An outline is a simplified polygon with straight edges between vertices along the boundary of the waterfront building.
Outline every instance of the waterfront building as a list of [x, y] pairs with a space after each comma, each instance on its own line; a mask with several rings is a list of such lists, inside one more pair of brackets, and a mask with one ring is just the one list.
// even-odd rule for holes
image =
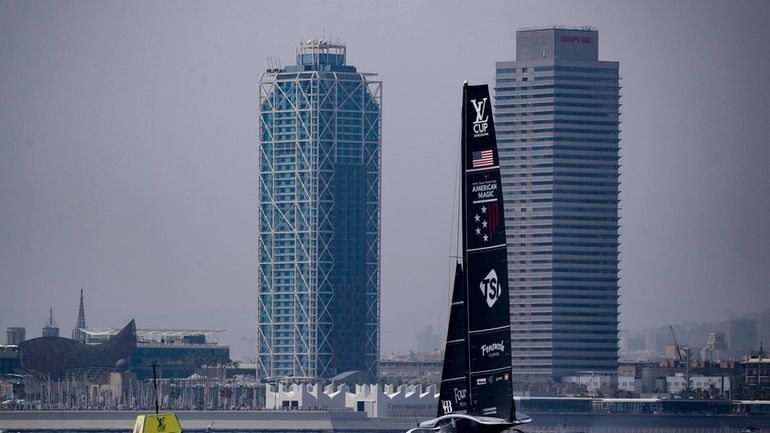
[[49, 309], [49, 316], [46, 323], [42, 329], [42, 337], [59, 337], [59, 330], [58, 326], [53, 317], [52, 308], [51, 306]]
[[745, 360], [740, 363], [744, 374], [746, 384], [761, 387], [770, 387], [770, 356], [761, 353], [756, 355], [751, 355]]
[[562, 383], [573, 384], [585, 389], [588, 394], [592, 396], [599, 395], [603, 395], [607, 393], [611, 394], [618, 389], [618, 373], [604, 371], [600, 372], [590, 371], [581, 371], [573, 376], [566, 376], [562, 378]]
[[360, 370], [365, 381], [376, 381], [379, 350], [380, 258], [381, 83], [374, 74], [358, 72], [356, 67], [346, 62], [346, 46], [322, 40], [311, 40], [298, 45], [295, 65], [268, 69], [260, 80], [259, 154], [259, 215], [257, 313], [257, 374], [260, 379], [291, 376], [298, 378], [328, 378], [349, 370]]
[[124, 328], [106, 336], [104, 344], [96, 345], [85, 344], [71, 339], [55, 336], [45, 336], [24, 341], [20, 346], [21, 358], [21, 365], [25, 371], [35, 373], [33, 376], [57, 380], [67, 377], [82, 376], [95, 383], [104, 383], [109, 379], [109, 374], [125, 364], [135, 351], [136, 347], [136, 332], [135, 323], [132, 319]]
[[398, 385], [403, 384], [411, 384], [438, 385], [441, 380], [441, 372], [443, 364], [443, 360], [380, 360], [380, 382]]
[[266, 410], [303, 410], [322, 408], [333, 411], [365, 412], [369, 418], [392, 417], [424, 417], [434, 415], [438, 404], [438, 394], [435, 385], [424, 386], [420, 384], [414, 385], [370, 384], [359, 384], [352, 388], [345, 385], [310, 383], [301, 384], [291, 383], [265, 384]]
[[[0, 377], [9, 374], [17, 373], [17, 370], [21, 367], [20, 352], [18, 345], [0, 345]], [[0, 397], [3, 397], [2, 393]]]
[[729, 398], [731, 386], [731, 376], [722, 375], [720, 376], [691, 376], [689, 379], [689, 387], [687, 384], [687, 379], [683, 373], [678, 373], [674, 375], [666, 377], [667, 392], [672, 395], [696, 391], [702, 394], [706, 392], [705, 399], [718, 399]]
[[519, 381], [557, 381], [583, 370], [611, 373], [617, 371], [618, 347], [619, 146], [619, 62], [598, 59], [598, 31], [586, 28], [544, 28], [516, 31], [516, 60], [496, 62], [495, 115], [506, 216], [512, 336], [513, 370]]
[[[130, 371], [136, 374], [137, 379], [142, 380], [152, 378], [152, 362], [157, 365], [156, 369], [157, 377], [164, 379], [176, 379], [187, 378], [195, 374], [197, 370], [205, 366], [227, 366], [231, 365], [229, 346], [219, 344], [218, 335], [225, 331], [221, 329], [153, 329], [136, 329], [135, 348], [130, 356]], [[83, 328], [84, 342], [89, 345], [101, 345], [113, 338], [121, 330], [112, 328]]]

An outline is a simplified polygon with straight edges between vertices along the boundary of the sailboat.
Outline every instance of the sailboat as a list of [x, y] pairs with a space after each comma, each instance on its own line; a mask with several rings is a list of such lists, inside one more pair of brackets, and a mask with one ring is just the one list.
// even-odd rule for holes
[[463, 87], [461, 162], [461, 222], [462, 254], [456, 265], [443, 367], [439, 393], [437, 417], [423, 422], [406, 433], [419, 433], [423, 431], [456, 431], [462, 433], [498, 433], [532, 421], [527, 415], [517, 412], [513, 398], [509, 295], [508, 286], [507, 253], [499, 160], [488, 85], [469, 86], [466, 81]]

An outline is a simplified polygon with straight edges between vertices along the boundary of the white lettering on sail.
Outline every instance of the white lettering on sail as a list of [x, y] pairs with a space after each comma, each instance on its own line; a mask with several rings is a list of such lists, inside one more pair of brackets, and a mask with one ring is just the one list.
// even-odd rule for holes
[[471, 188], [471, 192], [473, 193], [473, 200], [480, 200], [484, 199], [495, 198], [495, 194], [498, 189], [498, 184], [496, 180], [486, 181], [474, 182]]
[[488, 130], [488, 120], [489, 116], [484, 116], [486, 108], [488, 98], [483, 98], [481, 101], [477, 100], [470, 100], [476, 112], [476, 118], [473, 124], [474, 137], [479, 137], [488, 135], [487, 128]]
[[451, 414], [453, 411], [452, 404], [451, 400], [442, 400], [442, 407], [445, 414]]
[[492, 307], [496, 302], [499, 298], [501, 294], [501, 288], [498, 283], [498, 278], [496, 273], [493, 268], [487, 275], [480, 283], [479, 286], [484, 297], [485, 297], [488, 307]]
[[481, 345], [482, 356], [496, 357], [501, 353], [505, 351], [504, 340], [499, 343], [494, 343], [487, 345]]
[[454, 394], [455, 402], [458, 403], [465, 400], [466, 396], [466, 389], [459, 389], [455, 388], [454, 390]]

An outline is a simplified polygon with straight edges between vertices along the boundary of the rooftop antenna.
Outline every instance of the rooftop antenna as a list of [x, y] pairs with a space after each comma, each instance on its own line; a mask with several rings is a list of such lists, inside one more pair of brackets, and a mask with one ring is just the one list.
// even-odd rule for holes
[[52, 328], [57, 326], [55, 321], [53, 318], [52, 307], [49, 307], [49, 316], [45, 326], [47, 326]]

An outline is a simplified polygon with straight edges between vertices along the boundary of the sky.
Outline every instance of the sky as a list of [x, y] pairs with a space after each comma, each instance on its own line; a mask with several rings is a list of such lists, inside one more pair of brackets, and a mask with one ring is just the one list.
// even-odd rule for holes
[[770, 48], [770, 1], [478, 1], [404, 1], [158, 2], [0, 1], [0, 328], [26, 326], [28, 339], [39, 335], [51, 306], [63, 336], [69, 336], [77, 318], [79, 290], [84, 287], [87, 325], [94, 327], [121, 327], [135, 317], [138, 327], [226, 329], [219, 340], [232, 346], [233, 359], [253, 358], [256, 319], [258, 82], [270, 59], [292, 65], [298, 41], [323, 37], [347, 44], [349, 62], [383, 81], [381, 353], [400, 353], [417, 347], [415, 333], [429, 325], [443, 335], [446, 324], [451, 263], [449, 259], [462, 81], [493, 84], [495, 61], [514, 60], [516, 29], [552, 25], [591, 26], [599, 31], [599, 59], [620, 62], [622, 92], [621, 173], [621, 329], [641, 329], [668, 323], [721, 319], [770, 307]]

